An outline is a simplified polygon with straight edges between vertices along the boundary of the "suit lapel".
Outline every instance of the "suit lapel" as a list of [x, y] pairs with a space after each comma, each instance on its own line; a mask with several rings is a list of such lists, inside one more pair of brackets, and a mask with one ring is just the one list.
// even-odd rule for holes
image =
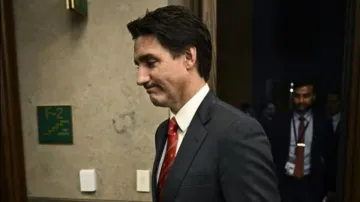
[[181, 146], [179, 150], [175, 160], [173, 166], [172, 166], [165, 184], [164, 191], [164, 202], [169, 201], [173, 201], [173, 199], [176, 195], [181, 183], [187, 172], [191, 164], [207, 133], [203, 127], [198, 117], [195, 116], [185, 136]]
[[211, 108], [212, 104], [215, 99], [213, 93], [209, 92], [202, 103], [199, 107], [193, 119], [190, 124], [176, 157], [174, 163], [169, 172], [164, 188], [164, 202], [173, 201], [180, 187], [182, 181], [185, 177], [188, 170], [191, 166], [192, 162], [201, 146], [207, 135], [207, 132], [204, 126], [211, 118]]
[[[292, 130], [293, 114], [292, 112], [287, 114], [286, 113], [284, 120], [285, 122], [283, 123], [287, 123], [284, 128], [284, 132], [283, 133], [285, 136], [282, 138], [284, 139], [283, 146], [284, 155], [286, 155], [286, 162], [288, 159], [288, 155], [290, 151], [291, 140]], [[284, 163], [286, 163], [285, 161]]]
[[[315, 158], [314, 155], [321, 155], [321, 153], [319, 153], [323, 148], [327, 146], [324, 138], [325, 138], [324, 130], [325, 126], [321, 116], [316, 114], [317, 113], [313, 113], [313, 136], [311, 148], [311, 157], [312, 161], [314, 160], [318, 160], [318, 158]], [[312, 165], [317, 165], [314, 163], [312, 163]], [[322, 161], [325, 159], [319, 159]], [[323, 157], [321, 156], [320, 156], [321, 158]]]
[[168, 125], [169, 121], [167, 120], [160, 125], [159, 129], [156, 134], [156, 154], [153, 167], [152, 174], [152, 192], [153, 200], [154, 202], [158, 201], [157, 179], [157, 173], [161, 157], [162, 157], [162, 152], [164, 148], [166, 140], [167, 134]]
[[317, 140], [317, 133], [318, 135], [321, 130], [321, 128], [319, 128], [319, 125], [321, 124], [318, 124], [319, 118], [314, 112], [313, 115], [313, 126], [312, 143], [311, 148], [312, 146], [311, 150], [314, 151], [313, 148], [314, 150]]

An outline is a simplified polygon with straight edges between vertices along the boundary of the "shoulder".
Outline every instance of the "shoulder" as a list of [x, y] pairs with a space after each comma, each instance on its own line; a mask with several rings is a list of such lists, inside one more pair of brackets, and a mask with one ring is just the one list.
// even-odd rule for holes
[[288, 112], [283, 112], [277, 113], [274, 117], [274, 121], [279, 122], [279, 121], [283, 122], [286, 121], [290, 121], [292, 119], [293, 115], [293, 111], [286, 111]]
[[327, 124], [331, 124], [331, 120], [325, 113], [317, 111], [314, 111], [313, 114], [313, 119], [315, 120], [315, 124], [316, 122], [323, 125], [324, 123]]
[[317, 110], [313, 110], [313, 117], [315, 117], [319, 119], [326, 120], [330, 119], [329, 118], [325, 113]]
[[227, 132], [246, 133], [251, 133], [258, 132], [263, 133], [263, 129], [260, 123], [254, 118], [247, 115], [238, 109], [218, 99], [216, 103], [215, 102], [213, 117], [213, 122], [217, 124], [218, 127], [224, 127], [224, 128]]
[[[214, 117], [212, 121], [214, 122], [216, 128], [215, 130], [220, 132], [216, 134], [218, 138], [218, 146], [220, 151], [220, 155], [225, 156], [229, 155], [234, 157], [238, 160], [242, 158], [248, 162], [250, 158], [259, 157], [256, 159], [262, 159], [267, 162], [271, 158], [271, 149], [269, 140], [264, 130], [261, 125], [256, 119], [249, 116], [240, 111], [233, 107], [221, 101], [216, 104], [216, 108], [214, 112]], [[214, 133], [212, 130], [210, 133]], [[218, 129], [221, 128], [221, 131]]]
[[328, 117], [325, 113], [319, 112], [314, 112], [313, 115], [314, 123], [315, 125], [316, 123], [317, 127], [322, 127], [330, 131], [332, 131], [332, 122], [331, 118]]

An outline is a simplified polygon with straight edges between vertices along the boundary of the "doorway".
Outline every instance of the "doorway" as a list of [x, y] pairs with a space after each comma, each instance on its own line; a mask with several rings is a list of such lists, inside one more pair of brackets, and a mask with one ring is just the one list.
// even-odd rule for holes
[[338, 149], [336, 161], [333, 165], [336, 175], [333, 180], [336, 181], [336, 190], [330, 198], [335, 201], [360, 201], [360, 194], [355, 191], [355, 187], [360, 185], [360, 175], [356, 174], [359, 169], [359, 152], [354, 149], [360, 145], [360, 139], [354, 135], [360, 130], [356, 125], [360, 125], [360, 119], [354, 114], [359, 114], [359, 85], [359, 37], [360, 5], [359, 0], [338, 1], [311, 1], [291, 2], [280, 0], [264, 1], [266, 0], [225, 1], [217, 1], [217, 82], [216, 86], [218, 97], [238, 108], [244, 103], [250, 103], [256, 113], [255, 118], [261, 116], [266, 103], [271, 102], [279, 113], [291, 111], [292, 107], [291, 97], [293, 90], [292, 86], [294, 81], [304, 78], [310, 78], [316, 83], [317, 89], [316, 100], [314, 107], [325, 114], [329, 111], [329, 96], [334, 93], [339, 95], [341, 104], [340, 111], [342, 123], [338, 126], [339, 130]]

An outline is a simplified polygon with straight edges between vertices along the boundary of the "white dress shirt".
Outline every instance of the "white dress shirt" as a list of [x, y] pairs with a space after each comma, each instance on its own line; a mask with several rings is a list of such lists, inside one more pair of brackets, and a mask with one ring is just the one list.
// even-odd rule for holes
[[[177, 144], [176, 153], [176, 155], [178, 151], [185, 135], [190, 124], [198, 108], [208, 93], [210, 89], [207, 83], [180, 109], [177, 114], [175, 114], [170, 111], [170, 120], [174, 115], [178, 125], [178, 131], [177, 129], [178, 136], [178, 140]], [[162, 164], [164, 159], [167, 146], [167, 141], [166, 141], [162, 154], [157, 173], [157, 182], [161, 171]]]
[[332, 121], [333, 131], [335, 132], [337, 128], [338, 124], [340, 120], [341, 115], [340, 112], [338, 113], [333, 116], [332, 117]]

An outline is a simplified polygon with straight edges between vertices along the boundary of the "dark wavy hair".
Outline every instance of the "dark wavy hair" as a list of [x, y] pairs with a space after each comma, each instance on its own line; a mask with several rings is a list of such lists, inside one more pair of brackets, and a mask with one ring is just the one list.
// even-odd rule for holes
[[151, 35], [157, 38], [157, 39], [162, 46], [170, 51], [171, 55], [175, 58], [185, 53], [186, 49], [190, 47], [195, 47], [197, 54], [197, 69], [201, 77], [206, 81], [208, 80], [211, 67], [212, 55], [212, 46], [210, 33], [206, 25], [194, 14], [184, 7], [180, 6], [170, 5], [171, 6], [162, 7], [152, 11], [147, 11], [144, 17], [135, 20], [128, 23], [127, 27], [132, 36], [133, 39], [137, 39], [140, 36], [147, 35]]

